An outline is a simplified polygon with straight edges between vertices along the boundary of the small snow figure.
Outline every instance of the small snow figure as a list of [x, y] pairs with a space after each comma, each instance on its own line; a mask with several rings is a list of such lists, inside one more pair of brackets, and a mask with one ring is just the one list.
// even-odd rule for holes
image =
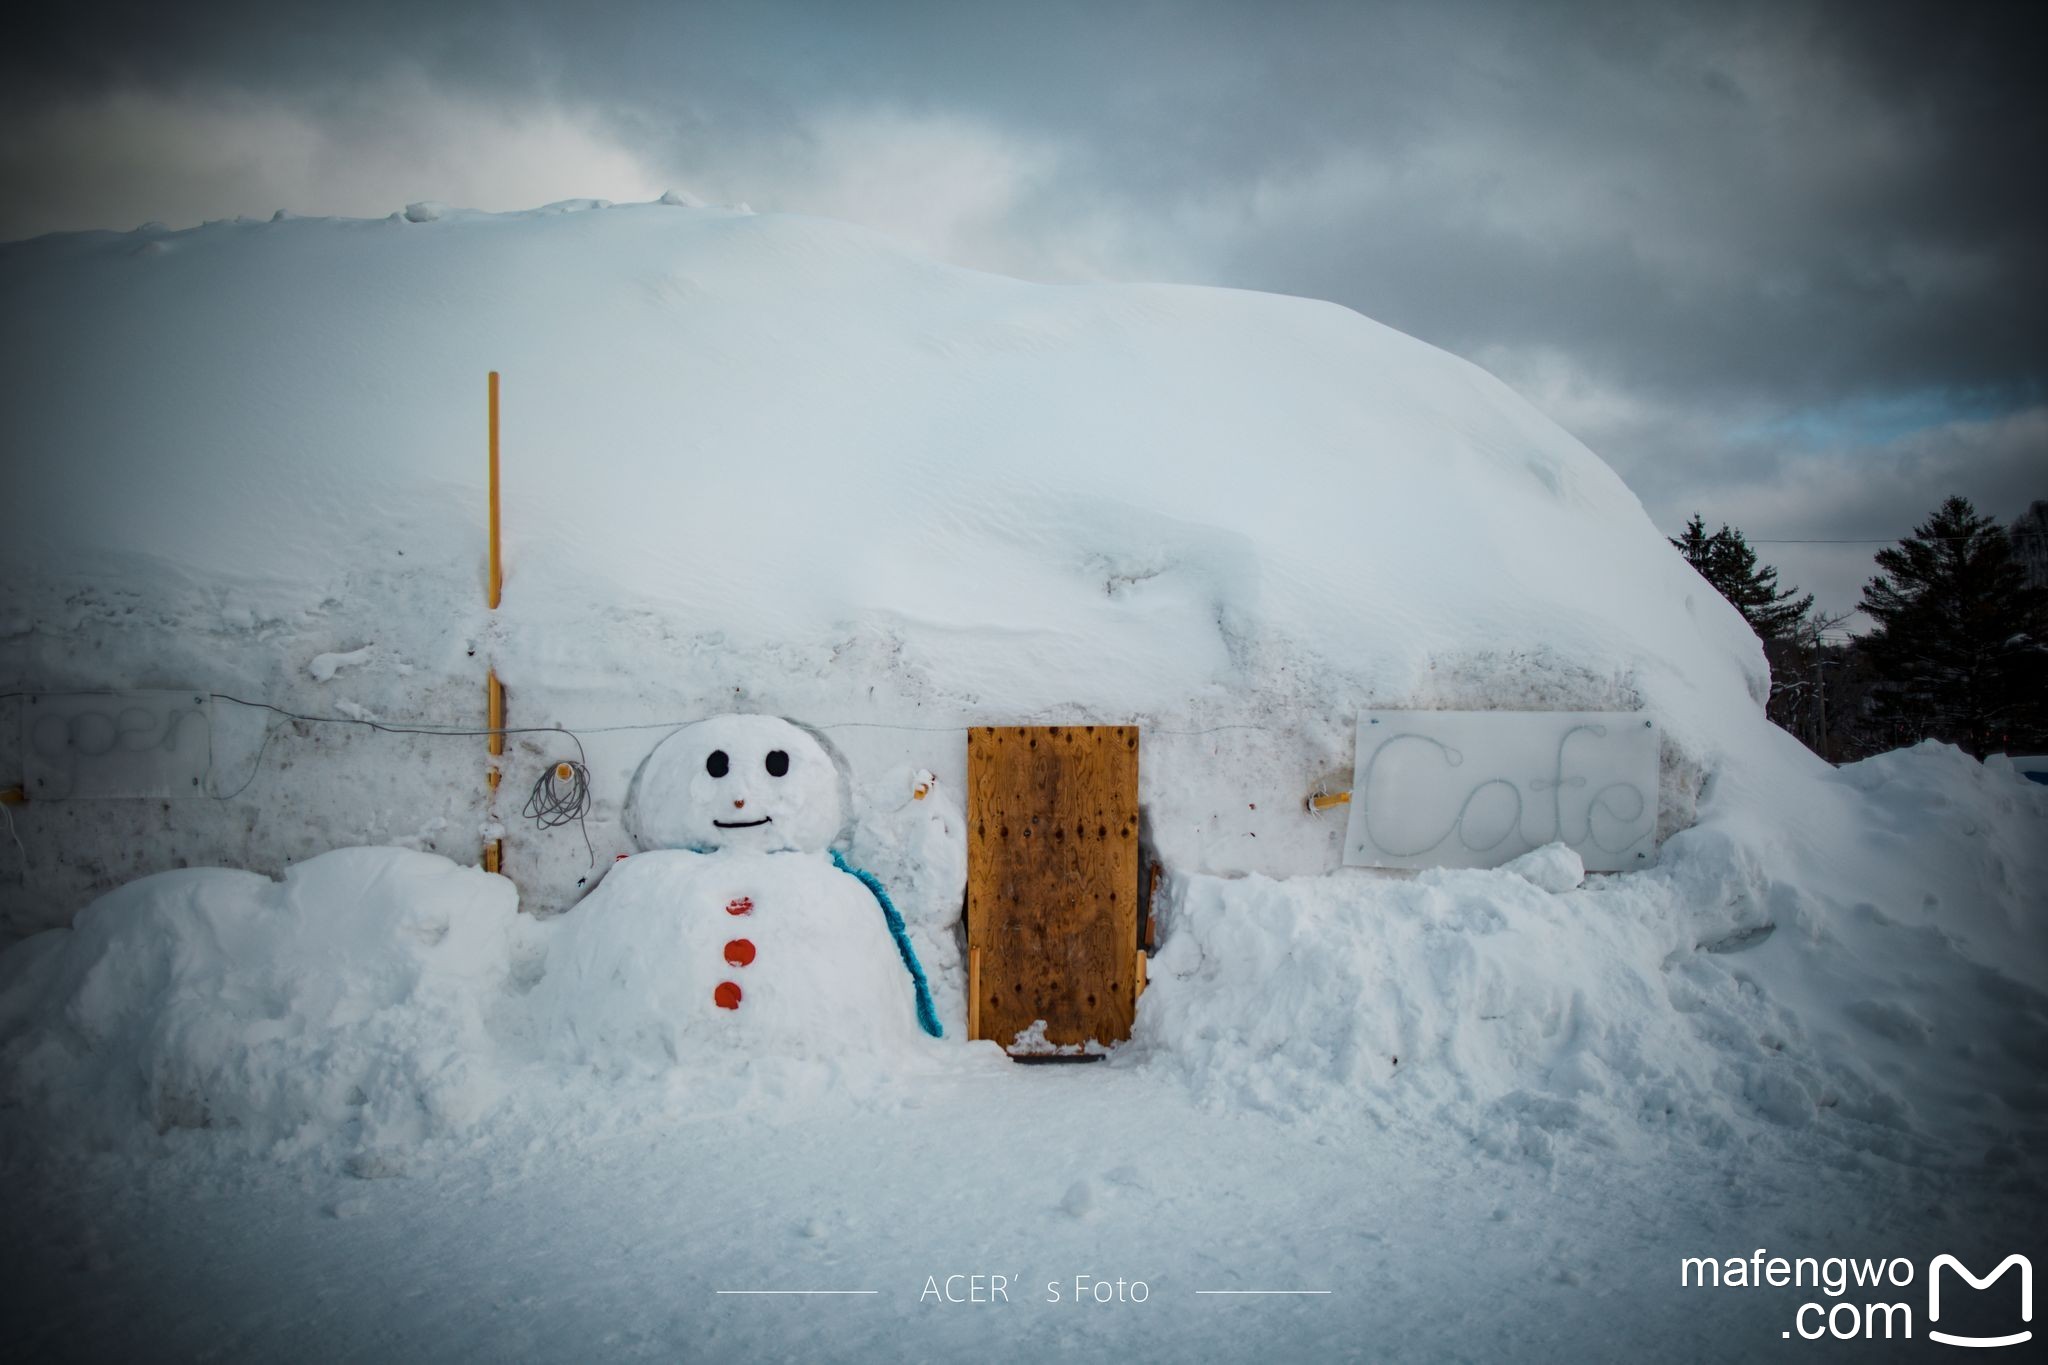
[[832, 848], [844, 825], [843, 779], [831, 756], [813, 735], [778, 717], [734, 715], [686, 726], [659, 745], [641, 767], [628, 798], [628, 822], [643, 851], [618, 864], [565, 921], [536, 992], [556, 1028], [586, 1054], [618, 1050], [678, 1056], [694, 1045], [719, 1043], [791, 1053], [894, 1047], [940, 1031], [923, 973], [895, 908], [879, 882], [849, 867]]

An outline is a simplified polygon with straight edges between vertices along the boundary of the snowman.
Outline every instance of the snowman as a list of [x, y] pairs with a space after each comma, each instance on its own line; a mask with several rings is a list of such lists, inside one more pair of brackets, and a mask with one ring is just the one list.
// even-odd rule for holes
[[853, 869], [831, 848], [845, 825], [843, 779], [831, 755], [814, 735], [778, 717], [733, 714], [686, 726], [655, 747], [636, 776], [626, 804], [629, 827], [642, 850], [621, 861], [561, 924], [535, 995], [551, 1032], [586, 1060], [629, 1054], [658, 1062], [717, 1047], [796, 1054], [904, 1047], [941, 1032], [922, 970], [900, 918], [880, 882]]

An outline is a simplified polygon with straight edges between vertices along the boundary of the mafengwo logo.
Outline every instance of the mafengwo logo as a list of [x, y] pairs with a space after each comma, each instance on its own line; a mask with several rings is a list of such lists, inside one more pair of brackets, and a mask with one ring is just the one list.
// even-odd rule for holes
[[[1895, 1291], [1912, 1288], [1917, 1267], [1908, 1258], [1783, 1257], [1758, 1247], [1750, 1257], [1681, 1259], [1682, 1287], [1742, 1288], [1814, 1288], [1833, 1302], [1810, 1301], [1798, 1305], [1791, 1328], [1780, 1333], [1783, 1338], [1852, 1340], [1911, 1339], [1915, 1336], [1913, 1304]], [[2014, 1268], [2018, 1269], [2021, 1323], [2031, 1323], [2033, 1304], [2032, 1265], [2025, 1255], [2012, 1253], [1981, 1278], [1954, 1255], [1943, 1253], [1928, 1262], [1926, 1338], [1957, 1347], [1993, 1348], [2023, 1344], [2033, 1339], [2030, 1327], [2000, 1335], [1970, 1335], [1940, 1330], [1943, 1299], [1943, 1271], [1951, 1271], [1974, 1290], [1988, 1290]], [[1958, 1305], [1951, 1291], [1950, 1309]]]
[[1930, 1264], [1928, 1275], [1928, 1336], [1933, 1340], [1956, 1346], [1973, 1347], [1999, 1347], [2024, 1343], [2031, 1339], [2031, 1329], [1997, 1337], [1973, 1337], [1947, 1334], [1933, 1327], [1940, 1317], [1941, 1273], [1945, 1267], [1952, 1269], [1974, 1289], [1985, 1290], [2016, 1265], [2020, 1273], [2022, 1321], [2030, 1323], [2032, 1316], [2032, 1263], [2024, 1256], [2016, 1253], [2007, 1257], [1987, 1276], [1980, 1278], [1950, 1253], [1939, 1255]]

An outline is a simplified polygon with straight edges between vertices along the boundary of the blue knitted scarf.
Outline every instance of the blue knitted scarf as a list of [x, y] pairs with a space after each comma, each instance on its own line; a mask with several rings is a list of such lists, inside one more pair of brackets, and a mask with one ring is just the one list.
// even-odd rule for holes
[[917, 1017], [923, 1031], [935, 1038], [943, 1038], [943, 1030], [931, 998], [928, 981], [907, 934], [904, 920], [879, 879], [867, 871], [853, 867], [837, 849], [831, 849], [831, 857], [836, 867], [860, 881], [873, 895], [882, 909], [887, 926], [905, 966], [914, 981]]

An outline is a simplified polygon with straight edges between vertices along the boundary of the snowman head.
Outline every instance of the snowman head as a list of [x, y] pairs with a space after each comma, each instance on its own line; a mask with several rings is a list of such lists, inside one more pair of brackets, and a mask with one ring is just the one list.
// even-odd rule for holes
[[628, 798], [630, 828], [642, 849], [677, 848], [765, 852], [825, 850], [840, 833], [844, 822], [843, 780], [838, 765], [817, 737], [782, 718], [760, 715], [727, 715], [688, 725], [661, 742], [641, 765]]

